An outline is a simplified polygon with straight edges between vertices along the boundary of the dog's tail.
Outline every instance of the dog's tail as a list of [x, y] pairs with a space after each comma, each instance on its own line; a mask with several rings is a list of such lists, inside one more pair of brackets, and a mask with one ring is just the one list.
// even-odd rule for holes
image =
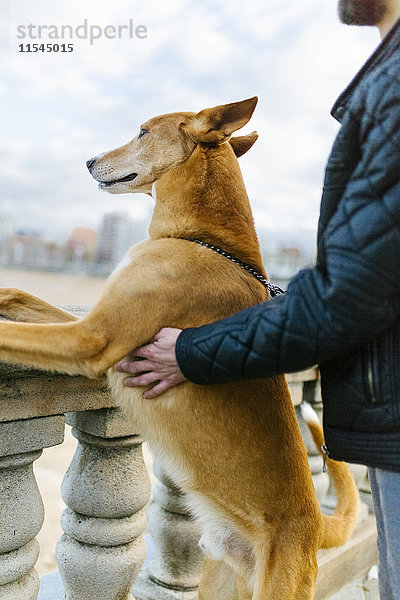
[[[334, 514], [331, 516], [322, 515], [323, 529], [321, 548], [327, 548], [339, 546], [343, 544], [353, 532], [358, 522], [359, 506], [359, 494], [353, 477], [346, 463], [334, 461], [326, 457], [328, 471], [333, 481], [335, 487], [337, 498], [337, 505]], [[303, 403], [301, 406], [302, 415], [310, 431], [315, 443], [321, 454], [324, 454], [322, 448], [324, 444], [324, 436], [322, 427], [317, 415], [309, 404]]]

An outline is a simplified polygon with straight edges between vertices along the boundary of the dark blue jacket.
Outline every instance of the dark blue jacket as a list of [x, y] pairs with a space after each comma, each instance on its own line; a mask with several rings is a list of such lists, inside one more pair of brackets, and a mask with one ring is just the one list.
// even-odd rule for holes
[[247, 378], [256, 378], [300, 370], [316, 364], [320, 364], [326, 444], [332, 458], [400, 471], [400, 20], [338, 100], [331, 112], [342, 124], [327, 165], [321, 207], [318, 235], [318, 259], [315, 267], [303, 270], [290, 282], [287, 294], [245, 310], [232, 317], [202, 327], [183, 330], [177, 341], [176, 356], [181, 369], [188, 379], [199, 384], [218, 383]]

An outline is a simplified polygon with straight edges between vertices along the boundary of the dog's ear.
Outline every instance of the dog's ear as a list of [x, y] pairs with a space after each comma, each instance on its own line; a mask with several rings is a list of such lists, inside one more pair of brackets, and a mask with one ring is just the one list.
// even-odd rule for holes
[[233, 137], [229, 139], [229, 143], [232, 147], [237, 158], [238, 158], [247, 152], [251, 148], [258, 138], [258, 133], [255, 131], [251, 133], [243, 136], [239, 136]]
[[186, 126], [189, 133], [198, 142], [213, 145], [217, 145], [223, 142], [235, 131], [243, 127], [250, 119], [256, 106], [258, 99], [256, 96], [245, 100], [202, 110], [194, 116]]

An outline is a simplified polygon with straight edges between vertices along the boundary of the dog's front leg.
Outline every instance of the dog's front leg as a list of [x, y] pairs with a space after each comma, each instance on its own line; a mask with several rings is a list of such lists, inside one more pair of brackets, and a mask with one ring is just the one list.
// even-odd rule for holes
[[[131, 269], [125, 268], [111, 277], [100, 300], [84, 318], [67, 322], [50, 323], [0, 322], [0, 360], [74, 375], [81, 374], [90, 377], [98, 377], [124, 357], [134, 348], [146, 343], [164, 326], [177, 327], [182, 321], [182, 315], [190, 314], [193, 309], [193, 294], [184, 294], [176, 302], [176, 289], [168, 280], [168, 285], [164, 285], [164, 278], [170, 278], [171, 268], [160, 270], [159, 259], [156, 263], [151, 255], [152, 277], [149, 277], [141, 262], [137, 269], [138, 260]], [[48, 305], [44, 311], [47, 320], [50, 312], [54, 317], [75, 319]], [[41, 300], [34, 304], [22, 304], [30, 307], [28, 312], [37, 318], [44, 306]], [[17, 309], [15, 315], [22, 315]]]
[[[156, 318], [158, 310], [154, 312], [150, 320], [139, 316], [146, 315], [146, 308], [149, 303], [147, 295], [140, 299], [132, 299], [126, 304], [114, 306], [109, 297], [97, 305], [83, 318], [72, 322], [58, 323], [42, 323], [0, 322], [0, 360], [73, 375], [83, 375], [93, 378], [98, 377], [129, 353], [131, 349], [146, 342], [160, 329], [167, 318], [166, 313]], [[163, 307], [163, 301], [159, 299], [159, 304]]]
[[27, 365], [41, 369], [66, 373], [72, 375], [82, 374], [92, 378], [102, 374], [92, 367], [92, 362], [107, 346], [108, 342], [106, 336], [99, 330], [93, 330], [82, 320], [73, 322], [54, 324], [38, 324], [0, 321], [0, 360], [7, 362]]
[[77, 317], [63, 310], [56, 307], [33, 295], [15, 288], [0, 288], [0, 316], [21, 322], [40, 323], [56, 323], [61, 322], [76, 321]]

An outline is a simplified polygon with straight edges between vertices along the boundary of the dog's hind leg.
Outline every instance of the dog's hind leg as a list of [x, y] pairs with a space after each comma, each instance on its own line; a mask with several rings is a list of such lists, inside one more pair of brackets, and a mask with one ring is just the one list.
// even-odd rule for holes
[[318, 537], [313, 530], [312, 525], [308, 530], [294, 522], [289, 523], [282, 527], [271, 540], [255, 552], [256, 558], [255, 584], [253, 591], [252, 600], [304, 600], [313, 600], [318, 567], [316, 558], [318, 543]]
[[211, 559], [207, 559], [204, 564], [203, 571], [198, 594], [198, 600], [251, 600], [252, 596], [248, 589], [244, 580], [228, 565], [222, 561], [216, 561]]
[[261, 586], [257, 586], [253, 593], [252, 600], [274, 600], [278, 598], [281, 600], [313, 600], [317, 573], [317, 566], [304, 563], [303, 562], [298, 573], [294, 574], [291, 572], [291, 568], [286, 561], [290, 560], [289, 556], [282, 557], [282, 566], [269, 572], [269, 576], [267, 580], [262, 582]]
[[52, 323], [73, 321], [77, 320], [77, 317], [61, 309], [56, 307], [33, 295], [15, 288], [0, 288], [0, 315], [13, 320], [21, 322], [42, 323]]

